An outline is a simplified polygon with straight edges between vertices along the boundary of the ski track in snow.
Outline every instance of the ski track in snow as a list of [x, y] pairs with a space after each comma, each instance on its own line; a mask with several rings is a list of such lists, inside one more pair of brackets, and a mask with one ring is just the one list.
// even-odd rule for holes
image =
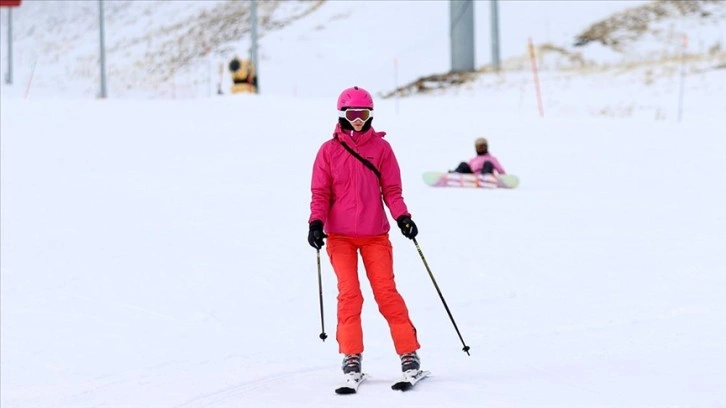
[[[312, 368], [305, 370], [300, 370], [275, 374], [223, 388], [213, 392], [202, 394], [179, 405], [175, 405], [176, 408], [205, 407], [215, 407], [232, 400], [239, 401], [244, 401], [244, 395], [250, 391], [273, 388], [281, 384], [285, 383], [285, 380], [315, 372], [320, 372], [328, 369], [328, 366], [319, 366], [321, 367]], [[331, 393], [333, 386], [331, 385]]]

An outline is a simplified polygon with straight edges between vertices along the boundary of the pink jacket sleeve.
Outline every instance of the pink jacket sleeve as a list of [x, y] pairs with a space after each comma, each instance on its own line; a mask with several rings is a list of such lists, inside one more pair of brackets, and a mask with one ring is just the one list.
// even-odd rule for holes
[[380, 167], [381, 176], [380, 180], [383, 199], [390, 212], [392, 217], [396, 219], [402, 215], [411, 215], [408, 211], [402, 195], [402, 184], [399, 165], [393, 151], [388, 143], [385, 143], [386, 151], [381, 162], [381, 169]]
[[315, 220], [321, 220], [324, 224], [327, 220], [328, 213], [330, 206], [332, 190], [331, 187], [332, 180], [330, 172], [329, 160], [326, 149], [327, 144], [324, 144], [319, 150], [313, 165], [311, 188], [312, 197], [310, 206], [311, 212], [308, 222]]
[[506, 174], [505, 170], [499, 162], [497, 158], [491, 155], [490, 160], [495, 170], [500, 174]]

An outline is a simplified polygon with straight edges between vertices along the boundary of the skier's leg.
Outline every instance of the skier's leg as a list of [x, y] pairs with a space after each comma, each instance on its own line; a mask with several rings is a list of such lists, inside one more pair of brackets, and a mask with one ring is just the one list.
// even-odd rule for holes
[[404, 300], [396, 288], [394, 279], [392, 249], [387, 233], [376, 237], [366, 238], [365, 242], [361, 242], [361, 255], [372, 290], [380, 312], [388, 322], [394, 344], [397, 354], [409, 353], [418, 350], [420, 346], [417, 339], [415, 328], [410, 320], [408, 310]]
[[343, 354], [358, 354], [363, 352], [363, 339], [361, 319], [363, 300], [357, 270], [358, 259], [357, 248], [352, 238], [329, 234], [326, 247], [337, 278], [338, 295], [337, 300], [337, 325], [336, 336], [339, 346], [339, 352]]
[[485, 161], [482, 168], [480, 172], [483, 174], [492, 174], [494, 171], [494, 167], [491, 161]]
[[467, 162], [461, 162], [456, 168], [453, 172], [457, 173], [468, 174], [472, 174], [473, 172], [471, 168]]

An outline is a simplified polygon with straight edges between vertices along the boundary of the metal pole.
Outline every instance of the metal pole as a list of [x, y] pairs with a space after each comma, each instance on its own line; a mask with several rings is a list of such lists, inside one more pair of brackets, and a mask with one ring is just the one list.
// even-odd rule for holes
[[450, 0], [450, 24], [451, 72], [471, 72], [475, 71], [475, 57], [474, 4], [474, 0]]
[[8, 30], [7, 34], [8, 38], [8, 70], [6, 76], [6, 84], [12, 84], [13, 80], [13, 64], [12, 41], [12, 7], [8, 7]]
[[100, 98], [107, 98], [106, 75], [105, 48], [105, 36], [104, 13], [104, 0], [99, 0], [99, 17], [100, 39]]
[[495, 71], [499, 72], [500, 68], [500, 60], [499, 37], [499, 25], [498, 4], [498, 0], [490, 0], [491, 8], [491, 34], [492, 60], [492, 64]]
[[321, 272], [321, 268], [320, 249], [317, 249], [317, 265], [319, 293], [319, 301], [321, 321], [321, 332], [319, 338], [324, 342], [328, 336], [325, 332], [324, 323], [324, 319], [323, 296], [322, 281]]
[[258, 23], [257, 12], [257, 0], [251, 0], [250, 19], [251, 17], [251, 36], [250, 59], [252, 62], [254, 67], [254, 71], [257, 78], [256, 93], [259, 93], [259, 76], [258, 53], [258, 38], [257, 27]]
[[470, 347], [466, 344], [462, 336], [446, 302], [433, 275], [429, 266], [417, 241], [415, 237], [412, 239], [418, 252], [429, 275], [439, 296], [448, 315], [463, 346], [463, 351], [470, 355], [469, 351]]

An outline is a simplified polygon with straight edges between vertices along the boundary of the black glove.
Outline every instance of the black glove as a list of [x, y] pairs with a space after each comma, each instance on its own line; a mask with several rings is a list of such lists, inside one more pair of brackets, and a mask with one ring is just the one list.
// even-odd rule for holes
[[308, 243], [314, 248], [320, 250], [325, 244], [322, 238], [327, 238], [327, 235], [323, 231], [323, 222], [319, 220], [314, 220], [309, 224]]
[[406, 238], [412, 239], [416, 237], [418, 233], [418, 230], [416, 225], [412, 220], [410, 216], [406, 215], [403, 215], [397, 218], [397, 223], [403, 234]]

